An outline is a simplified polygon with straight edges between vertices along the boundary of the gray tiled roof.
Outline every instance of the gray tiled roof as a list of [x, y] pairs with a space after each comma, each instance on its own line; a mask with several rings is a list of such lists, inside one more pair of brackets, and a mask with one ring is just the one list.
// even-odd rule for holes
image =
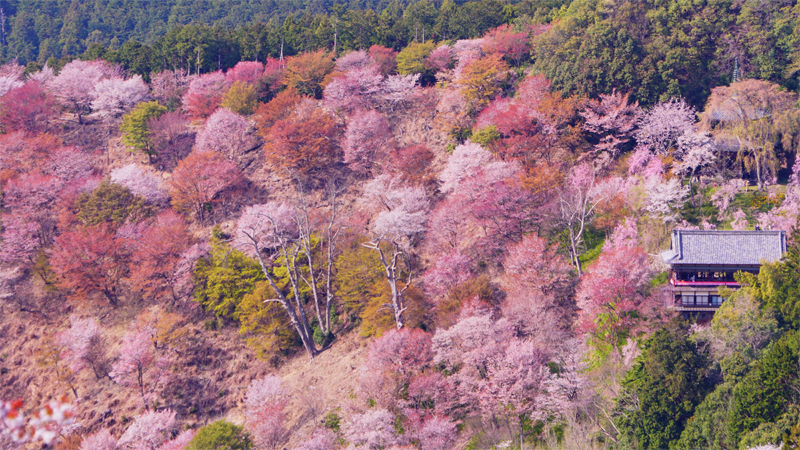
[[667, 264], [718, 265], [759, 265], [761, 260], [774, 261], [780, 260], [786, 250], [786, 239], [784, 231], [718, 231], [696, 230], [674, 230], [672, 236], [671, 249], [661, 253], [662, 257]]

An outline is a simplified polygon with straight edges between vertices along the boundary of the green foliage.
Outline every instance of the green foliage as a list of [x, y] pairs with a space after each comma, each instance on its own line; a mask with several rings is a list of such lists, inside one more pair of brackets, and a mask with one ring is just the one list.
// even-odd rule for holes
[[76, 201], [74, 207], [77, 219], [83, 224], [89, 226], [106, 223], [116, 227], [128, 222], [136, 222], [154, 214], [153, 208], [147, 205], [144, 198], [132, 194], [128, 188], [103, 180], [99, 186], [93, 191], [81, 194]]
[[258, 94], [255, 87], [247, 83], [236, 80], [226, 93], [222, 101], [221, 106], [226, 108], [241, 115], [252, 115], [258, 103]]
[[497, 125], [490, 125], [480, 129], [472, 134], [471, 139], [472, 141], [482, 145], [487, 146], [501, 137], [497, 129]]
[[674, 448], [679, 449], [732, 449], [736, 448], [728, 433], [727, 421], [734, 383], [726, 382], [718, 386], [714, 391], [707, 395], [695, 409], [693, 415], [687, 420], [685, 428]]
[[425, 63], [425, 60], [435, 47], [433, 42], [423, 43], [414, 42], [405, 47], [397, 56], [397, 72], [404, 75], [411, 74], [425, 74], [428, 70]]
[[340, 432], [341, 418], [337, 410], [331, 411], [324, 416], [323, 420], [324, 426], [334, 432]]
[[218, 316], [226, 319], [239, 320], [241, 312], [241, 304], [244, 298], [255, 290], [258, 283], [266, 280], [257, 261], [248, 257], [241, 251], [231, 247], [216, 238], [211, 239], [211, 251], [208, 258], [198, 260], [194, 273], [195, 287], [194, 297], [206, 310], [211, 311]]
[[223, 421], [218, 421], [199, 429], [197, 433], [187, 446], [186, 450], [250, 450], [254, 448], [253, 444], [248, 434], [244, 432], [242, 427]]
[[783, 443], [783, 448], [792, 449], [796, 449], [800, 443], [800, 408], [796, 405], [791, 405], [788, 411], [784, 414], [775, 422], [762, 424], [754, 430], [744, 435], [738, 447], [744, 449], [769, 444], [774, 444]]
[[711, 387], [709, 359], [696, 345], [687, 338], [687, 331], [680, 325], [655, 332], [644, 344], [643, 354], [625, 376], [622, 382], [622, 391], [617, 400], [615, 422], [620, 432], [621, 441], [632, 448], [651, 449], [665, 449], [674, 445], [681, 435], [686, 421]]
[[736, 386], [733, 391], [728, 427], [732, 442], [737, 442], [744, 434], [757, 428], [760, 424], [775, 421], [785, 412], [789, 402], [795, 400], [796, 395], [791, 388], [798, 380], [798, 351], [800, 347], [800, 333], [789, 332], [773, 344], [745, 377]]
[[341, 299], [346, 312], [352, 319], [360, 322], [362, 336], [369, 336], [380, 334], [394, 325], [394, 317], [383, 305], [391, 300], [391, 293], [385, 278], [379, 256], [377, 252], [357, 244], [342, 253], [335, 262], [336, 273], [335, 277], [336, 295]]
[[140, 103], [129, 112], [124, 115], [120, 129], [122, 133], [122, 142], [135, 150], [141, 151], [151, 156], [154, 152], [153, 143], [149, 126], [149, 121], [168, 111], [167, 108], [154, 101]]

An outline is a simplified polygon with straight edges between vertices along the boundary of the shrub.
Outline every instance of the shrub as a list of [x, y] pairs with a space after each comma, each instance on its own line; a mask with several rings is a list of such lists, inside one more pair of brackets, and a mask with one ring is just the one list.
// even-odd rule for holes
[[253, 449], [253, 444], [248, 434], [244, 432], [242, 427], [223, 421], [218, 421], [201, 428], [187, 446], [186, 450], [249, 450]]

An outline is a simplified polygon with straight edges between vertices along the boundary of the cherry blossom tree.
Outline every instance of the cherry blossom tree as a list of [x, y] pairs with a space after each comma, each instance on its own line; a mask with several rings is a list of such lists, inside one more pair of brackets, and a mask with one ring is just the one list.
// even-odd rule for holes
[[384, 82], [380, 96], [387, 105], [391, 111], [411, 100], [417, 91], [417, 86], [420, 74], [415, 74], [411, 75], [389, 75]]
[[117, 449], [128, 449], [157, 450], [164, 443], [168, 440], [172, 432], [176, 427], [175, 412], [168, 409], [160, 412], [149, 410], [137, 417], [122, 435], [117, 443]]
[[383, 76], [388, 76], [395, 71], [397, 64], [396, 60], [397, 52], [389, 48], [377, 45], [372, 45], [368, 50], [369, 55], [374, 62], [380, 69]]
[[487, 53], [497, 53], [507, 58], [518, 67], [524, 59], [528, 56], [529, 50], [529, 42], [528, 33], [515, 31], [512, 26], [505, 24], [494, 29], [490, 30], [484, 35], [482, 48]]
[[8, 91], [0, 97], [0, 126], [5, 132], [22, 131], [30, 133], [39, 133], [47, 131], [56, 115], [56, 104], [54, 100], [38, 81], [29, 81]]
[[593, 217], [596, 207], [605, 199], [596, 185], [596, 175], [593, 168], [584, 163], [573, 168], [570, 174], [564, 190], [559, 193], [559, 222], [568, 230], [568, 247], [572, 261], [578, 272], [578, 276], [582, 275], [582, 270], [580, 258], [584, 234]]
[[[149, 411], [151, 403], [154, 397], [157, 385], [165, 382], [169, 375], [166, 369], [167, 359], [156, 355], [152, 340], [155, 330], [149, 327], [136, 328], [133, 325], [123, 337], [118, 361], [113, 364], [110, 376], [116, 383], [138, 388], [144, 407]], [[152, 420], [162, 419], [167, 416], [152, 416]]]
[[688, 186], [682, 186], [681, 180], [674, 178], [666, 180], [661, 176], [654, 176], [645, 179], [646, 197], [647, 202], [645, 209], [656, 217], [667, 221], [675, 219], [675, 209], [680, 207], [680, 206], [689, 193]]
[[252, 381], [245, 396], [245, 406], [247, 415], [246, 428], [252, 436], [256, 444], [261, 448], [277, 449], [288, 438], [288, 430], [285, 424], [285, 409], [288, 404], [288, 392], [278, 376], [268, 376]]
[[690, 192], [693, 190], [692, 183], [695, 176], [699, 176], [701, 170], [713, 164], [716, 160], [716, 156], [714, 152], [715, 148], [713, 141], [707, 134], [703, 133], [689, 132], [678, 138], [678, 147], [680, 151], [680, 161], [673, 168], [673, 172], [683, 176], [688, 174]]
[[425, 284], [425, 290], [435, 297], [439, 297], [445, 294], [447, 290], [468, 280], [472, 274], [470, 268], [472, 262], [470, 258], [457, 249], [452, 249], [451, 251], [439, 254], [424, 275], [422, 279]]
[[343, 148], [344, 152], [344, 162], [348, 164], [351, 169], [358, 173], [369, 173], [387, 157], [390, 150], [396, 146], [391, 130], [384, 115], [376, 111], [368, 111], [360, 110], [353, 114], [348, 123], [344, 136]]
[[194, 141], [194, 134], [189, 132], [188, 125], [188, 117], [185, 113], [177, 112], [167, 112], [157, 117], [148, 120], [147, 125], [155, 151], [158, 156], [158, 160], [162, 167], [172, 168], [176, 166], [180, 160], [187, 156], [190, 152]]
[[217, 108], [222, 103], [223, 97], [229, 86], [224, 74], [220, 71], [210, 73], [201, 75], [191, 81], [186, 92], [182, 98], [183, 109], [191, 116], [196, 119], [203, 119], [211, 115]]
[[582, 329], [590, 332], [597, 343], [608, 346], [616, 352], [625, 341], [628, 332], [647, 308], [649, 280], [653, 274], [648, 256], [640, 247], [604, 249], [597, 261], [589, 267], [586, 275], [581, 280], [576, 297]]
[[395, 406], [402, 393], [412, 380], [416, 376], [431, 362], [433, 355], [431, 351], [431, 336], [422, 330], [410, 329], [390, 330], [382, 336], [371, 343], [367, 357], [361, 368], [360, 381], [360, 388], [366, 396], [381, 405], [390, 408]]
[[445, 73], [453, 69], [454, 65], [454, 55], [452, 49], [446, 44], [442, 44], [431, 52], [427, 57], [426, 66], [440, 73]]
[[337, 447], [336, 442], [337, 436], [332, 431], [322, 428], [314, 431], [311, 437], [299, 444], [295, 450], [331, 450]]
[[342, 431], [345, 439], [353, 445], [358, 446], [362, 446], [367, 449], [378, 449], [404, 443], [401, 436], [396, 435], [394, 431], [394, 417], [390, 412], [384, 409], [373, 408], [363, 413], [352, 415], [342, 426]]
[[[373, 238], [363, 245], [378, 252], [392, 295], [391, 302], [384, 305], [391, 309], [394, 314], [397, 329], [404, 327], [403, 314], [408, 308], [405, 302], [404, 293], [411, 284], [412, 274], [410, 270], [403, 281], [401, 265], [406, 257], [409, 239], [422, 232], [427, 219], [429, 204], [424, 189], [417, 187], [404, 187], [388, 175], [382, 175], [365, 185], [364, 192], [367, 199], [381, 206], [372, 223]], [[388, 250], [382, 244], [384, 243], [389, 244]]]
[[101, 60], [90, 61], [74, 60], [64, 66], [56, 77], [50, 82], [49, 87], [60, 102], [72, 112], [76, 114], [79, 123], [83, 123], [82, 116], [91, 112], [91, 103], [96, 97], [95, 87], [102, 80], [118, 74], [118, 69]]
[[106, 353], [107, 346], [103, 335], [103, 331], [96, 319], [92, 318], [81, 319], [75, 315], [70, 315], [71, 328], [55, 335], [55, 342], [62, 347], [61, 357], [68, 365], [73, 372], [78, 372], [86, 368], [91, 368], [97, 380], [109, 375], [109, 363]]
[[149, 88], [143, 80], [141, 76], [136, 75], [126, 80], [118, 77], [104, 79], [98, 82], [94, 88], [94, 98], [91, 103], [92, 110], [98, 113], [101, 117], [108, 118], [118, 118], [130, 110], [138, 103], [148, 99]]
[[177, 436], [173, 439], [161, 445], [157, 450], [185, 450], [194, 437], [197, 431], [191, 429], [182, 432]]
[[604, 152], [600, 159], [601, 164], [608, 164], [620, 153], [621, 147], [629, 141], [641, 115], [637, 101], [630, 105], [628, 101], [629, 95], [614, 91], [610, 94], [600, 94], [600, 100], [592, 100], [583, 111], [579, 113], [585, 120], [583, 128], [596, 136], [597, 142], [595, 149], [596, 153]]
[[249, 124], [243, 117], [226, 108], [219, 108], [207, 119], [204, 127], [197, 135], [195, 146], [195, 151], [204, 152], [215, 151], [231, 160], [235, 160], [253, 147], [254, 142], [249, 132]]
[[227, 83], [232, 85], [235, 81], [246, 83], [255, 87], [258, 87], [264, 74], [265, 67], [263, 63], [256, 61], [240, 61], [232, 68], [225, 73]]
[[491, 154], [478, 144], [470, 142], [457, 146], [448, 160], [445, 168], [441, 173], [439, 177], [442, 183], [439, 190], [444, 193], [452, 192], [462, 180], [469, 176], [471, 172], [488, 163], [491, 159]]
[[117, 306], [119, 301], [119, 283], [127, 269], [127, 258], [123, 243], [115, 237], [114, 232], [106, 225], [84, 227], [63, 233], [57, 238], [51, 259], [52, 268], [59, 278], [59, 286], [70, 290], [80, 298], [90, 298], [99, 293], [113, 306]]
[[168, 193], [161, 187], [162, 179], [150, 171], [143, 168], [135, 162], [122, 167], [112, 170], [110, 174], [110, 178], [111, 182], [128, 188], [133, 194], [143, 198], [149, 203], [155, 205], [164, 205], [168, 199]]
[[0, 67], [0, 98], [13, 89], [20, 87], [24, 84], [23, 80], [24, 66], [19, 65], [16, 61], [12, 61], [1, 66]]
[[183, 212], [194, 212], [195, 216], [201, 221], [205, 220], [206, 212], [210, 210], [214, 203], [219, 201], [216, 195], [224, 190], [238, 184], [241, 180], [240, 170], [232, 163], [223, 159], [217, 152], [199, 152], [195, 151], [180, 162], [173, 172], [169, 181], [170, 191], [173, 207], [177, 210]]
[[104, 428], [99, 431], [85, 437], [82, 441], [79, 450], [115, 450], [117, 447], [117, 439], [112, 435], [108, 429]]
[[325, 105], [334, 110], [349, 113], [357, 109], [369, 109], [375, 106], [377, 96], [382, 93], [382, 88], [384, 79], [375, 65], [369, 65], [364, 67], [354, 67], [343, 74], [335, 77], [325, 88], [324, 93]]
[[176, 279], [174, 278], [177, 266], [181, 260], [185, 251], [191, 243], [188, 226], [184, 218], [171, 210], [167, 210], [158, 215], [152, 223], [145, 226], [135, 239], [131, 239], [129, 245], [131, 249], [129, 278], [134, 288], [140, 291], [147, 297], [157, 299], [169, 295], [172, 299], [177, 300], [178, 296], [175, 290]]
[[167, 70], [158, 73], [152, 74], [150, 84], [153, 98], [163, 104], [171, 107], [175, 107], [179, 105], [182, 97], [188, 89], [190, 83], [196, 76], [179, 69], [175, 71]]
[[456, 442], [457, 434], [457, 424], [448, 418], [442, 416], [434, 415], [422, 421], [417, 430], [416, 433], [422, 450], [445, 450], [453, 448]]
[[638, 121], [638, 128], [634, 133], [637, 143], [651, 149], [657, 155], [665, 154], [669, 150], [678, 144], [678, 139], [688, 133], [694, 132], [694, 127], [697, 117], [695, 109], [691, 106], [686, 104], [684, 99], [673, 99], [668, 101], [660, 102], [640, 117]]
[[337, 58], [335, 62], [337, 71], [346, 72], [358, 68], [363, 68], [373, 64], [372, 58], [370, 56], [365, 50], [356, 50], [347, 53]]

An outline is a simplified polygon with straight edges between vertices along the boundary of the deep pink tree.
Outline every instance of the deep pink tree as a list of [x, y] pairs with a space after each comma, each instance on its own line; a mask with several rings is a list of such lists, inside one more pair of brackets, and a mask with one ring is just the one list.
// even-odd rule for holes
[[92, 110], [97, 113], [103, 118], [112, 119], [118, 118], [130, 110], [138, 103], [148, 99], [149, 88], [140, 75], [136, 75], [128, 79], [124, 79], [120, 77], [107, 78], [97, 82], [94, 88], [94, 98], [91, 103]]
[[168, 409], [159, 412], [153, 411], [147, 411], [136, 418], [133, 423], [125, 431], [117, 443], [117, 448], [122, 449], [131, 448], [129, 449], [156, 450], [170, 438], [172, 432], [176, 427], [175, 412]]
[[368, 52], [373, 61], [380, 69], [381, 74], [384, 76], [388, 76], [394, 72], [397, 66], [396, 59], [398, 52], [389, 48], [377, 45], [373, 45], [369, 48]]
[[226, 108], [219, 108], [207, 119], [204, 127], [197, 135], [195, 146], [195, 150], [201, 152], [214, 151], [234, 161], [254, 146], [254, 140], [252, 135], [249, 131], [249, 125], [246, 119]]
[[343, 141], [344, 161], [354, 172], [361, 174], [370, 174], [385, 161], [389, 153], [396, 145], [395, 141], [385, 115], [373, 110], [368, 111], [360, 110], [354, 113], [348, 122]]
[[136, 328], [132, 326], [123, 337], [118, 361], [113, 364], [110, 376], [117, 383], [138, 388], [144, 406], [149, 411], [151, 402], [154, 398], [156, 387], [167, 380], [169, 375], [166, 369], [167, 360], [156, 354], [153, 343], [154, 329], [147, 327]]
[[449, 289], [462, 283], [468, 280], [472, 276], [471, 268], [472, 260], [457, 249], [452, 249], [451, 251], [439, 254], [429, 268], [425, 273], [422, 278], [425, 285], [425, 290], [435, 298], [438, 298], [446, 294]]
[[528, 33], [523, 31], [519, 32], [515, 31], [511, 25], [504, 24], [487, 32], [483, 37], [484, 43], [482, 48], [487, 53], [498, 53], [505, 57], [517, 67], [529, 56], [530, 47]]
[[454, 67], [454, 57], [452, 49], [446, 43], [438, 47], [431, 52], [426, 59], [426, 66], [438, 72], [446, 72], [450, 70]]
[[103, 335], [103, 331], [96, 319], [92, 318], [81, 319], [75, 315], [70, 315], [70, 328], [55, 335], [55, 342], [62, 348], [61, 357], [73, 372], [77, 372], [90, 367], [98, 380], [109, 375], [109, 362], [107, 356], [107, 345]]
[[0, 97], [0, 126], [5, 132], [22, 131], [29, 133], [41, 133], [47, 131], [56, 116], [56, 102], [38, 81], [29, 81], [10, 90]]
[[182, 99], [183, 109], [190, 115], [196, 119], [203, 119], [211, 115], [220, 105], [229, 86], [222, 71], [217, 71], [210, 73], [201, 75], [190, 82], [187, 90]]
[[101, 60], [88, 61], [74, 60], [64, 66], [56, 77], [52, 79], [48, 86], [63, 105], [76, 115], [79, 123], [83, 123], [82, 116], [91, 112], [91, 103], [96, 97], [95, 87], [102, 80], [119, 74], [119, 69]]
[[221, 192], [240, 183], [243, 179], [239, 170], [233, 163], [226, 160], [219, 154], [215, 152], [193, 152], [178, 163], [169, 181], [170, 191], [173, 207], [180, 212], [193, 212], [200, 221], [205, 220], [206, 214], [219, 199], [217, 195]]
[[82, 441], [79, 450], [115, 450], [117, 447], [117, 439], [112, 435], [108, 429], [104, 428], [93, 434], [86, 436]]
[[235, 82], [238, 81], [249, 84], [255, 87], [259, 87], [262, 82], [261, 80], [264, 74], [265, 67], [263, 63], [256, 61], [240, 61], [232, 68], [225, 73], [227, 83], [231, 85]]

